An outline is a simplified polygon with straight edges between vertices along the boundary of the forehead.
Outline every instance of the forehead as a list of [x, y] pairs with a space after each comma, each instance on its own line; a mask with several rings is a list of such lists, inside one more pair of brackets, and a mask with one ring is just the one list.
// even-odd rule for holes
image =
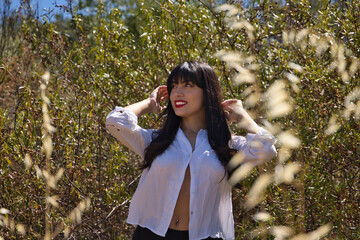
[[194, 81], [190, 79], [179, 78], [175, 78], [171, 80], [171, 83], [172, 85], [177, 84], [187, 83], [191, 82], [189, 83], [194, 83]]
[[203, 82], [201, 74], [195, 69], [194, 69], [185, 66], [179, 67], [178, 67], [173, 70], [168, 78], [167, 83], [168, 87], [171, 91], [172, 85], [182, 83], [189, 83], [189, 82], [193, 83], [201, 88], [203, 88]]

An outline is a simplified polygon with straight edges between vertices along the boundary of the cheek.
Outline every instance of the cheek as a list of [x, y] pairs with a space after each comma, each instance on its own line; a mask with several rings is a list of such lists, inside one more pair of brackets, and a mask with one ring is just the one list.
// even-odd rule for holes
[[170, 93], [169, 98], [170, 103], [173, 108], [175, 108], [174, 105], [174, 95]]
[[172, 93], [169, 94], [169, 99], [171, 103], [173, 103], [173, 99], [174, 97]]
[[198, 96], [198, 101], [200, 106], [201, 105], [203, 108], [205, 105], [205, 101], [204, 97], [202, 93], [201, 92]]

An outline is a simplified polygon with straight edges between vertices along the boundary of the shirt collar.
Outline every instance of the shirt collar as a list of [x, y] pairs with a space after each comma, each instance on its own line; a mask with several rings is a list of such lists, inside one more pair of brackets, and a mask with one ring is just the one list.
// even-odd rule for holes
[[[192, 147], [189, 141], [185, 135], [181, 128], [179, 128], [177, 133], [176, 137], [178, 140], [182, 145], [183, 150], [185, 150], [185, 152], [192, 152]], [[200, 129], [197, 135], [196, 140], [194, 152], [204, 141], [205, 140], [206, 142], [208, 138], [208, 134], [206, 129]]]

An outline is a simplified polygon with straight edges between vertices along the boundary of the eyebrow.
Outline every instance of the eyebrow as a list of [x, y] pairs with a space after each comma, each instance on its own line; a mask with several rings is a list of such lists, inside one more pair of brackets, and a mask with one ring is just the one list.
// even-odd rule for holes
[[172, 80], [172, 84], [187, 83], [191, 83], [195, 84], [195, 82], [191, 80], [187, 80], [187, 81], [182, 78], [180, 79], [174, 79]]

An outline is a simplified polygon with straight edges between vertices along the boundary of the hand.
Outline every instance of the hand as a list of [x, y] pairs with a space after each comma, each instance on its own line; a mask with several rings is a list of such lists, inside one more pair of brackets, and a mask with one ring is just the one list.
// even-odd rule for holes
[[243, 118], [244, 113], [246, 113], [246, 111], [244, 109], [241, 101], [236, 99], [231, 99], [224, 101], [222, 104], [226, 117], [227, 118], [229, 122], [240, 122]]
[[260, 129], [260, 127], [251, 117], [244, 109], [241, 101], [236, 99], [231, 99], [224, 101], [222, 104], [226, 117], [227, 118], [229, 122], [236, 122], [240, 128], [243, 128], [246, 132], [251, 133], [257, 133]]
[[162, 111], [167, 107], [162, 105], [161, 104], [168, 98], [168, 94], [167, 87], [164, 85], [162, 85], [153, 90], [149, 97], [152, 107], [152, 112], [157, 113], [161, 112]]

